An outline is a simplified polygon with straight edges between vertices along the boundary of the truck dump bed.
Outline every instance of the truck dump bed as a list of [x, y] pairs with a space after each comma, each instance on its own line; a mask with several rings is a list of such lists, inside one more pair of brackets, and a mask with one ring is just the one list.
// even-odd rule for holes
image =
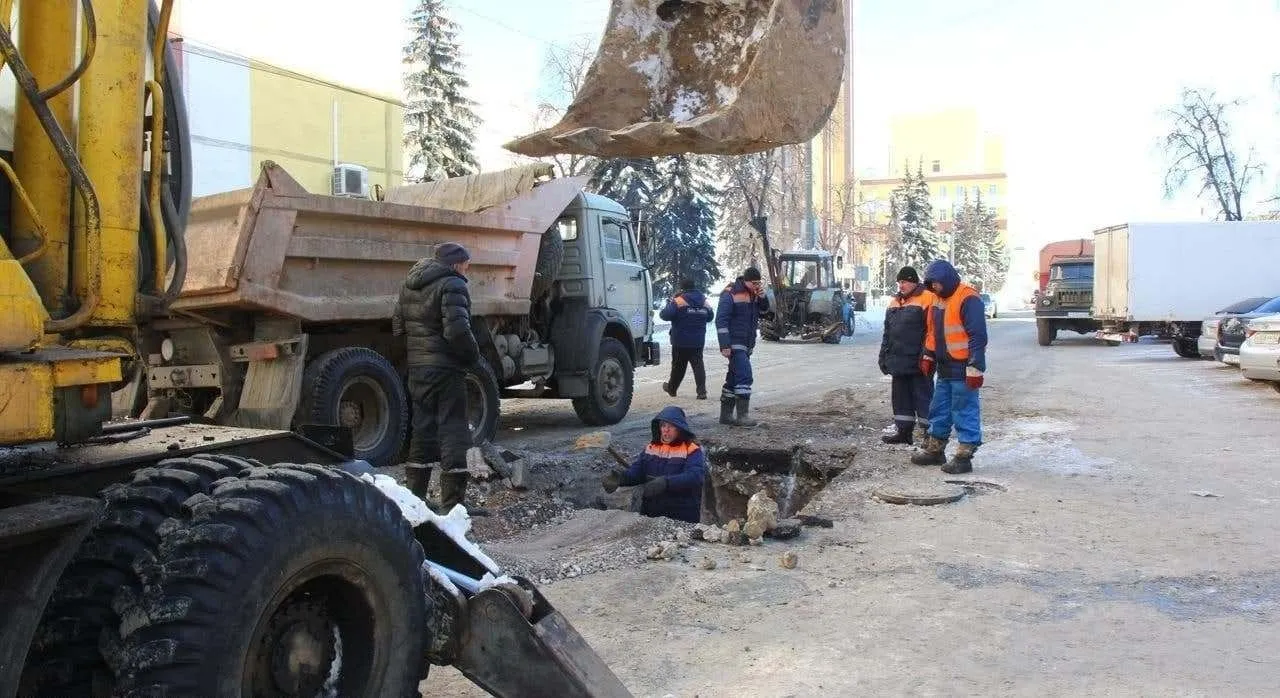
[[311, 194], [274, 162], [265, 162], [255, 187], [200, 198], [194, 201], [185, 237], [189, 261], [182, 294], [171, 306], [174, 311], [202, 313], [236, 310], [267, 311], [313, 323], [389, 319], [405, 275], [414, 263], [433, 254], [435, 246], [446, 241], [460, 242], [471, 251], [470, 287], [474, 315], [526, 314], [542, 235], [582, 190], [583, 178], [554, 179], [535, 184], [535, 169], [525, 168], [429, 184], [395, 188], [381, 201]]

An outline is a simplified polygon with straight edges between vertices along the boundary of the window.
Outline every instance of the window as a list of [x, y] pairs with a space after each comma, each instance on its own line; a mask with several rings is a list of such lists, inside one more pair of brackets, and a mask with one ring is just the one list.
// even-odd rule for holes
[[605, 218], [602, 221], [602, 231], [601, 235], [604, 248], [604, 255], [607, 260], [627, 261], [632, 262], [637, 261], [627, 228], [617, 220]]
[[782, 270], [785, 284], [790, 287], [795, 287], [811, 289], [822, 289], [831, 287], [834, 280], [831, 260], [797, 259], [784, 260]]
[[948, 194], [946, 185], [941, 185], [938, 189], [940, 198], [946, 199]]
[[989, 196], [993, 197], [998, 196], [999, 189], [997, 184], [990, 184], [988, 190]]
[[939, 160], [933, 160], [931, 166], [931, 171], [934, 173], [940, 173], [941, 169], [941, 164]]
[[972, 195], [975, 200], [981, 195], [981, 187], [975, 184], [972, 188]]
[[1061, 265], [1052, 265], [1050, 271], [1050, 281], [1088, 281], [1093, 279], [1093, 264], [1063, 264]]
[[573, 241], [578, 239], [578, 227], [576, 218], [568, 217], [557, 220], [555, 226], [558, 230], [560, 236], [563, 241]]
[[1270, 300], [1257, 308], [1253, 313], [1263, 313], [1270, 314], [1280, 312], [1280, 297], [1277, 297]]

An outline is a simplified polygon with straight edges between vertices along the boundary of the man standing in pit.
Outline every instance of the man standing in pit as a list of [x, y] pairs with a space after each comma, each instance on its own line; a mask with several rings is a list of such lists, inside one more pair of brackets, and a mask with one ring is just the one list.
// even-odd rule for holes
[[750, 357], [756, 342], [760, 314], [769, 310], [769, 301], [765, 294], [760, 271], [755, 267], [748, 267], [744, 273], [722, 291], [716, 314], [717, 333], [721, 354], [729, 360], [726, 379], [722, 390], [720, 424], [749, 427], [757, 424], [749, 418], [749, 408], [753, 379]]
[[410, 489], [425, 501], [432, 463], [440, 463], [440, 501], [436, 511], [443, 516], [464, 500], [468, 480], [466, 452], [471, 445], [465, 382], [465, 371], [482, 359], [471, 327], [469, 290], [466, 274], [470, 265], [470, 253], [462, 245], [450, 242], [436, 246], [434, 258], [420, 260], [409, 272], [393, 313], [393, 335], [407, 335], [408, 387], [412, 403], [412, 433], [406, 475]]
[[917, 271], [912, 266], [904, 266], [897, 275], [898, 292], [891, 301], [886, 311], [882, 341], [879, 356], [879, 367], [883, 374], [892, 376], [891, 401], [896, 432], [883, 436], [882, 441], [889, 444], [903, 444], [924, 443], [928, 422], [930, 404], [933, 394], [932, 378], [921, 373], [920, 365], [925, 339], [927, 318], [937, 297], [921, 285]]

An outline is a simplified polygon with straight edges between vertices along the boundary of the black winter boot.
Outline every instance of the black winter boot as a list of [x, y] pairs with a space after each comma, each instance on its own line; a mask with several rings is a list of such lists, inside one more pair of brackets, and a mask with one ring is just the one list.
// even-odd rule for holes
[[898, 424], [896, 430], [893, 434], [887, 434], [882, 436], [882, 442], [888, 444], [913, 444], [914, 441], [911, 427]]
[[948, 474], [960, 474], [969, 473], [973, 471], [972, 458], [977, 448], [975, 444], [967, 444], [961, 443], [958, 446], [951, 460], [941, 467], [942, 472]]
[[736, 400], [736, 416], [735, 425], [741, 427], [753, 427], [757, 426], [758, 422], [749, 418], [749, 407], [750, 397], [738, 397]]
[[724, 425], [735, 426], [734, 412], [735, 404], [735, 399], [722, 397], [721, 402], [721, 407], [719, 423]]
[[946, 461], [945, 449], [947, 444], [947, 440], [938, 439], [927, 434], [925, 441], [921, 446], [921, 450], [914, 454], [911, 459], [912, 463], [917, 465], [926, 466], [943, 465]]

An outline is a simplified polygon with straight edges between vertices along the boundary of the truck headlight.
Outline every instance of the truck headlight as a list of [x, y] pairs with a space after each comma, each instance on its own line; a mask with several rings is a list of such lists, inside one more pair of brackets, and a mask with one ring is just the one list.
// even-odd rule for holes
[[175, 353], [175, 347], [173, 341], [166, 337], [161, 343], [160, 348], [160, 354], [163, 361], [167, 362], [172, 361]]

